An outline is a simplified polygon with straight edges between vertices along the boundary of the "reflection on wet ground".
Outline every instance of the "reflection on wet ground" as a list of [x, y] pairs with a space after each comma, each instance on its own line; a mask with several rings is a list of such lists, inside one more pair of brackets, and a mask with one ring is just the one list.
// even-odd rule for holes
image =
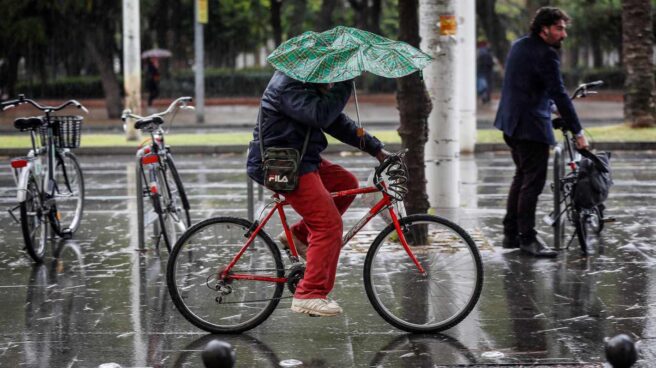
[[[623, 332], [641, 340], [643, 359], [638, 366], [646, 367], [656, 359], [656, 266], [656, 252], [652, 246], [656, 228], [656, 172], [651, 165], [656, 153], [615, 152], [614, 157], [614, 187], [606, 206], [618, 222], [607, 227], [599, 240], [600, 254], [585, 258], [580, 256], [575, 243], [555, 260], [536, 260], [492, 245], [501, 241], [501, 219], [512, 171], [510, 157], [503, 153], [489, 153], [463, 158], [461, 195], [464, 207], [455, 211], [437, 211], [466, 227], [479, 243], [485, 266], [485, 284], [479, 304], [465, 321], [443, 334], [419, 335], [405, 334], [384, 322], [367, 302], [362, 282], [362, 265], [370, 239], [364, 235], [344, 250], [333, 296], [346, 309], [344, 315], [334, 318], [311, 318], [290, 313], [290, 299], [283, 299], [275, 313], [262, 325], [244, 334], [220, 337], [236, 347], [238, 366], [274, 367], [295, 359], [310, 367], [423, 367], [476, 364], [573, 364], [598, 367], [603, 360], [603, 338]], [[83, 224], [72, 241], [52, 243], [45, 264], [35, 265], [23, 254], [21, 232], [5, 210], [0, 213], [0, 327], [0, 360], [4, 366], [51, 367], [92, 367], [111, 362], [124, 366], [199, 367], [202, 347], [212, 338], [186, 321], [174, 308], [165, 284], [166, 251], [137, 252], [133, 158], [81, 157], [86, 183], [86, 204]], [[194, 221], [217, 215], [247, 216], [247, 196], [243, 154], [215, 156], [177, 156], [178, 167], [190, 194]], [[330, 156], [365, 180], [375, 161], [364, 155]], [[9, 170], [0, 171], [0, 207], [5, 209], [13, 205], [15, 192]], [[366, 202], [359, 198], [345, 218], [347, 225], [362, 217]], [[548, 187], [542, 196], [538, 219], [549, 213], [551, 196]], [[370, 231], [382, 228], [382, 220], [368, 225]], [[541, 225], [540, 232], [550, 241], [549, 227]], [[275, 224], [268, 232], [275, 234], [279, 225]]]

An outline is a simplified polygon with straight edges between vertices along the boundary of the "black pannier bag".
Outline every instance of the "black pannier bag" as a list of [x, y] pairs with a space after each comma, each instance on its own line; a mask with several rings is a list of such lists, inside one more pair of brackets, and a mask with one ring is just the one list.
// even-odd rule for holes
[[601, 152], [596, 154], [585, 154], [579, 163], [579, 169], [577, 181], [574, 191], [573, 200], [576, 206], [580, 208], [591, 208], [604, 202], [608, 198], [609, 190], [613, 183], [611, 176], [610, 160], [611, 152]]

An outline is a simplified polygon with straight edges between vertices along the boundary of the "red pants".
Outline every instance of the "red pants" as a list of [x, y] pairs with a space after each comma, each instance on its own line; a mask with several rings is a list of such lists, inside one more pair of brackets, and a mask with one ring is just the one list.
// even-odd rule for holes
[[294, 297], [302, 299], [319, 298], [326, 298], [334, 285], [337, 266], [342, 243], [343, 226], [341, 216], [347, 209], [354, 199], [354, 196], [335, 198], [330, 197], [330, 192], [357, 188], [360, 184], [355, 176], [345, 169], [324, 159], [321, 163], [317, 171], [302, 175], [299, 179], [299, 185], [295, 191], [285, 194], [285, 198], [296, 212], [301, 216], [302, 220], [292, 226], [291, 229], [297, 238], [309, 245], [306, 257], [306, 269], [304, 277], [297, 287]]

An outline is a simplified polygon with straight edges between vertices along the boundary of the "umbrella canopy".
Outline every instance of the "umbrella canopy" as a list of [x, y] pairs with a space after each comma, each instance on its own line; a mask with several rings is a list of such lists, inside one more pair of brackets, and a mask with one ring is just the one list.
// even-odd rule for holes
[[429, 64], [432, 58], [428, 55], [404, 42], [394, 41], [372, 33], [349, 27], [339, 26], [321, 33], [306, 32], [283, 43], [270, 54], [267, 59], [274, 67], [292, 78], [305, 82], [320, 83], [332, 83], [355, 78], [365, 71], [384, 77], [393, 78], [401, 77], [422, 69]]
[[169, 50], [156, 48], [154, 49], [150, 49], [145, 51], [141, 54], [142, 59], [149, 58], [167, 58], [172, 56], [172, 54]]

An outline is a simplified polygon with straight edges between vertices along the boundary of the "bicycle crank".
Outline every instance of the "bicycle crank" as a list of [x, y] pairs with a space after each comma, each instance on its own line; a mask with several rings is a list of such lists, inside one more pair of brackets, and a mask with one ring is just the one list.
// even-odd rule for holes
[[305, 264], [296, 264], [291, 267], [287, 276], [287, 284], [288, 288], [293, 295], [299, 282], [303, 279], [305, 270]]

